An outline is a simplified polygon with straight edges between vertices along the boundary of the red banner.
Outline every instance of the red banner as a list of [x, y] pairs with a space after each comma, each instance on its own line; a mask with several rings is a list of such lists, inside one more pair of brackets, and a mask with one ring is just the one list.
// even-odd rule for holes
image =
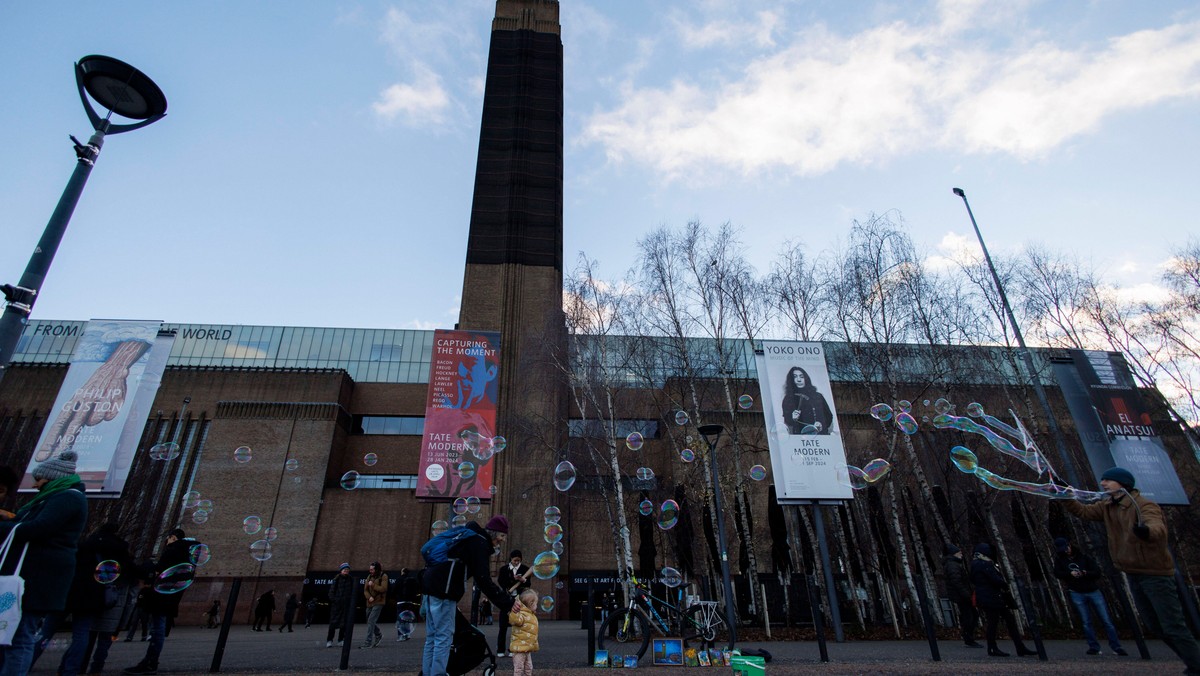
[[417, 494], [418, 499], [433, 501], [450, 501], [460, 497], [476, 497], [483, 501], [490, 500], [493, 481], [495, 451], [503, 449], [503, 442], [497, 442], [496, 420], [500, 347], [500, 333], [491, 332], [436, 330], [432, 356]]

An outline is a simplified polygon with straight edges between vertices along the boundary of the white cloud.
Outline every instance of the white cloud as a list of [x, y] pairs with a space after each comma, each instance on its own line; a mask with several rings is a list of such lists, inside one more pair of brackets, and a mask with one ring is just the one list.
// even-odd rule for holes
[[693, 23], [678, 15], [672, 20], [685, 48], [695, 49], [712, 47], [718, 45], [737, 45], [748, 43], [761, 47], [770, 47], [775, 45], [773, 35], [780, 23], [780, 15], [769, 11], [759, 11], [752, 20], [745, 21], [726, 19], [714, 19], [701, 24]]
[[[585, 123], [582, 141], [603, 146], [610, 160], [644, 163], [670, 178], [734, 171], [745, 175], [780, 169], [798, 175], [818, 175], [845, 164], [870, 165], [934, 146], [976, 153], [1001, 152], [1025, 159], [1040, 157], [1071, 138], [1096, 131], [1106, 115], [1200, 94], [1200, 22], [1122, 35], [1098, 46], [1066, 47], [1043, 39], [1028, 45], [1018, 40], [996, 47], [959, 33], [972, 24], [963, 18], [987, 18], [987, 8], [971, 0], [947, 0], [940, 8], [939, 20], [927, 26], [898, 21], [879, 25], [841, 36], [819, 25], [789, 36], [772, 28], [779, 46], [749, 61], [722, 80], [707, 82], [683, 73], [666, 85], [639, 86], [631, 79], [621, 88], [619, 105], [592, 115]], [[691, 27], [677, 20], [685, 47], [716, 44], [722, 35], [744, 35], [747, 27], [718, 21]]]
[[415, 82], [394, 84], [385, 89], [372, 107], [377, 114], [389, 120], [400, 120], [409, 123], [437, 123], [442, 121], [444, 113], [450, 105], [450, 97], [444, 88], [438, 75], [422, 67], [418, 72]]
[[952, 232], [947, 232], [942, 238], [935, 248], [936, 253], [929, 255], [924, 262], [931, 270], [951, 270], [956, 269], [962, 264], [980, 260], [979, 250], [976, 241], [966, 236]]
[[1134, 286], [1113, 288], [1112, 291], [1120, 302], [1124, 304], [1138, 304], [1142, 303], [1157, 304], [1164, 302], [1169, 297], [1170, 293], [1165, 287], [1152, 283], [1143, 283]]

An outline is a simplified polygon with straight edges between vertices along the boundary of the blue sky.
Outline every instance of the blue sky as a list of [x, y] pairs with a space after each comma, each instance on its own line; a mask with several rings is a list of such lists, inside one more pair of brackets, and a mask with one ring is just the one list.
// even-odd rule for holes
[[[565, 259], [568, 270], [581, 250], [615, 278], [634, 263], [638, 238], [661, 225], [680, 226], [691, 220], [739, 226], [751, 261], [764, 271], [784, 240], [802, 240], [814, 254], [844, 239], [853, 219], [898, 209], [919, 245], [935, 256], [971, 237], [970, 223], [951, 187], [964, 187], [994, 254], [1010, 254], [1031, 243], [1071, 252], [1098, 267], [1113, 284], [1131, 288], [1154, 281], [1171, 247], [1194, 235], [1200, 134], [1200, 6], [1189, 2], [845, 2], [656, 0], [563, 0], [562, 18], [565, 53]], [[177, 322], [405, 328], [451, 327], [457, 318], [493, 1], [403, 2], [7, 3], [0, 11], [0, 218], [0, 280], [15, 284], [75, 164], [68, 133], [84, 139], [91, 132], [74, 90], [71, 63], [88, 53], [106, 54], [136, 65], [159, 84], [169, 100], [169, 116], [148, 128], [108, 138], [33, 313], [38, 319], [139, 318]]]

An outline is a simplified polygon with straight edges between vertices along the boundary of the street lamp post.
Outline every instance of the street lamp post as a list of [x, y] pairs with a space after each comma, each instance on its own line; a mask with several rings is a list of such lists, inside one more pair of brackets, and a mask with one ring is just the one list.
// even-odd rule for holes
[[[1057, 423], [1041, 381], [1034, 366], [1033, 361], [1008, 300], [964, 191], [959, 188], [953, 188], [953, 193], [961, 198], [966, 208], [1001, 302], [1020, 349], [1019, 353], [1027, 370], [1036, 394], [1047, 418], [1047, 424], [1054, 438], [1070, 486], [1080, 486], [1079, 480], [1072, 461], [1067, 451], [1064, 439]], [[1051, 469], [1050, 474], [1055, 479], [1059, 479]]]
[[[85, 145], [72, 136], [77, 164], [18, 283], [0, 285], [6, 304], [0, 320], [0, 381], [4, 376], [75, 207], [102, 147], [106, 135], [126, 132], [146, 126], [166, 116], [167, 103], [164, 95], [153, 81], [135, 68], [111, 57], [93, 55], [82, 58], [75, 66], [76, 83], [81, 100], [94, 129], [94, 133]], [[113, 113], [137, 121], [131, 124], [113, 124], [110, 120]], [[109, 112], [102, 118], [98, 115], [88, 98], [88, 94]]]
[[723, 426], [718, 424], [699, 425], [698, 431], [704, 437], [709, 451], [711, 479], [713, 484], [714, 506], [717, 522], [726, 611], [726, 616], [729, 623], [730, 639], [730, 645], [736, 644], [736, 615], [733, 601], [732, 586], [729, 568], [726, 537], [716, 455], [716, 447], [720, 436], [723, 431]]

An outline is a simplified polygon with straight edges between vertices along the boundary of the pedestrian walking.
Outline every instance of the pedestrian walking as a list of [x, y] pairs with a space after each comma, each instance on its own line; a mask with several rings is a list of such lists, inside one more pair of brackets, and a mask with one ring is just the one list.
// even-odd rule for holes
[[[86, 667], [96, 639], [94, 629], [99, 627], [104, 616], [111, 613], [125, 595], [125, 589], [118, 585], [121, 570], [130, 571], [134, 568], [127, 544], [118, 534], [118, 524], [107, 521], [95, 532], [84, 539], [77, 550], [75, 571], [64, 612], [58, 619], [63, 620], [69, 611], [71, 618], [71, 642], [61, 659], [58, 671], [59, 676], [76, 676]], [[43, 627], [42, 643], [48, 643], [53, 635]], [[101, 665], [105, 660], [110, 639], [100, 658]], [[114, 633], [115, 627], [108, 630], [108, 634]], [[118, 611], [116, 622], [120, 616]]]
[[363, 592], [366, 603], [366, 612], [367, 626], [364, 639], [364, 643], [360, 648], [370, 648], [378, 646], [382, 638], [382, 633], [376, 624], [387, 599], [388, 581], [387, 573], [383, 571], [380, 563], [376, 561], [369, 564], [368, 575], [364, 583]]
[[297, 611], [299, 607], [299, 602], [295, 593], [290, 593], [285, 601], [283, 619], [278, 629], [281, 634], [285, 627], [289, 633], [293, 632], [293, 622]]
[[326, 647], [332, 647], [335, 630], [337, 633], [337, 645], [342, 647], [345, 636], [345, 624], [347, 607], [352, 597], [354, 583], [350, 575], [350, 563], [342, 563], [331, 585], [328, 594], [330, 606], [330, 617], [327, 635]]
[[539, 622], [534, 610], [537, 604], [537, 593], [531, 589], [527, 588], [520, 592], [518, 599], [520, 610], [508, 613], [508, 623], [512, 628], [512, 637], [508, 652], [513, 656], [514, 676], [532, 676], [533, 670], [532, 653], [539, 651]]
[[957, 606], [961, 636], [965, 646], [975, 648], [984, 647], [973, 639], [978, 622], [978, 615], [974, 603], [974, 592], [970, 579], [970, 574], [960, 548], [950, 542], [944, 546], [943, 568], [946, 578], [946, 587], [949, 598]]
[[1168, 529], [1160, 506], [1142, 496], [1137, 489], [1134, 475], [1126, 468], [1112, 467], [1102, 474], [1100, 484], [1107, 497], [1100, 502], [1085, 505], [1073, 500], [1064, 501], [1065, 510], [1081, 519], [1103, 522], [1107, 533], [1109, 553], [1115, 567], [1125, 573], [1142, 618], [1184, 662], [1189, 674], [1200, 674], [1200, 649], [1186, 622], [1178, 589], [1176, 585], [1174, 561], [1168, 549]]
[[1066, 538], [1060, 537], [1054, 541], [1057, 554], [1055, 563], [1054, 574], [1067, 587], [1070, 598], [1080, 615], [1082, 626], [1088, 646], [1087, 655], [1101, 655], [1100, 646], [1092, 626], [1089, 605], [1094, 611], [1104, 627], [1111, 651], [1118, 656], [1129, 655], [1122, 647], [1115, 627], [1109, 615], [1104, 597], [1098, 585], [1101, 575], [1099, 567], [1092, 559], [1082, 552], [1077, 552]]
[[124, 670], [125, 674], [155, 674], [168, 632], [168, 624], [177, 616], [180, 603], [185, 593], [180, 587], [191, 580], [195, 569], [191, 562], [191, 547], [200, 544], [193, 539], [187, 539], [184, 531], [180, 528], [174, 528], [167, 534], [166, 543], [159, 560], [147, 568], [147, 579], [150, 583], [145, 599], [147, 610], [149, 614], [149, 640], [146, 653], [139, 663]]
[[205, 614], [207, 628], [216, 628], [220, 623], [220, 617], [221, 605], [219, 599], [214, 599], [213, 603]]
[[77, 544], [87, 521], [88, 507], [81, 478], [75, 473], [77, 456], [74, 451], [68, 450], [37, 465], [32, 472], [37, 495], [16, 511], [12, 520], [0, 520], [0, 539], [11, 538], [8, 555], [4, 561], [3, 574], [18, 574], [24, 579], [25, 589], [21, 602], [21, 619], [12, 635], [11, 645], [0, 647], [0, 676], [24, 676], [30, 669], [39, 628], [46, 617], [64, 610], [76, 565]]
[[276, 607], [276, 604], [273, 590], [268, 590], [258, 598], [255, 607], [255, 619], [252, 629], [259, 632], [263, 631], [263, 626], [265, 622], [265, 631], [271, 631], [271, 617]]
[[311, 624], [316, 612], [318, 605], [316, 598], [310, 598], [305, 605], [305, 628], [310, 628]]
[[995, 657], [1009, 657], [1009, 653], [1000, 650], [997, 644], [998, 623], [1003, 620], [1014, 643], [1018, 656], [1036, 656], [1036, 651], [1029, 650], [1024, 644], [1012, 611], [1016, 608], [1016, 603], [1009, 590], [1007, 582], [993, 559], [991, 546], [985, 543], [980, 543], [975, 546], [971, 569], [971, 581], [974, 587], [977, 605], [986, 617], [986, 636], [988, 655]]

